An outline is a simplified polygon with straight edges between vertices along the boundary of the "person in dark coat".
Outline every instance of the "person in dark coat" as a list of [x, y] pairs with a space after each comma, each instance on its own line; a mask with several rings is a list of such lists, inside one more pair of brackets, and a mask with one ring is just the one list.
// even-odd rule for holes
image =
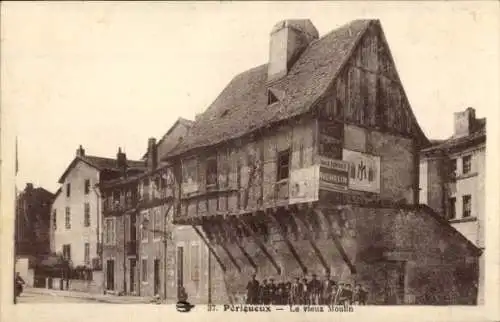
[[291, 286], [291, 282], [287, 281], [289, 282], [284, 283], [283, 292], [283, 303], [284, 305], [288, 305], [291, 304], [290, 299]]
[[270, 282], [268, 285], [268, 303], [265, 304], [276, 304], [277, 297], [276, 296], [277, 290], [277, 286], [274, 282], [274, 278], [270, 278]]
[[23, 290], [23, 286], [25, 283], [24, 279], [21, 277], [19, 272], [16, 272], [14, 284], [15, 292], [15, 299], [21, 294]]
[[332, 293], [333, 286], [334, 282], [330, 277], [329, 275], [326, 275], [324, 281], [323, 281], [321, 297], [321, 304], [324, 305], [329, 305], [331, 301]]
[[289, 300], [290, 304], [294, 304], [295, 305], [300, 303], [301, 291], [301, 285], [300, 280], [301, 279], [297, 278], [295, 280], [290, 286]]
[[256, 275], [254, 273], [251, 280], [248, 283], [246, 288], [247, 290], [247, 304], [258, 304], [259, 287], [259, 283], [256, 279]]
[[353, 299], [353, 304], [356, 305], [366, 305], [367, 297], [367, 293], [365, 289], [359, 284], [357, 284], [354, 290]]
[[339, 305], [347, 305], [351, 304], [353, 295], [352, 289], [350, 284], [345, 284], [345, 285], [341, 290], [339, 296]]
[[264, 279], [259, 289], [259, 304], [268, 304], [269, 300], [269, 288], [268, 284], [267, 279]]
[[303, 278], [301, 285], [300, 300], [300, 304], [304, 305], [309, 304], [309, 296], [308, 283], [307, 278]]
[[310, 282], [309, 280], [308, 287], [308, 292], [309, 304], [314, 305], [319, 305], [319, 299], [321, 292], [321, 283], [317, 278], [316, 274], [312, 274], [312, 278]]

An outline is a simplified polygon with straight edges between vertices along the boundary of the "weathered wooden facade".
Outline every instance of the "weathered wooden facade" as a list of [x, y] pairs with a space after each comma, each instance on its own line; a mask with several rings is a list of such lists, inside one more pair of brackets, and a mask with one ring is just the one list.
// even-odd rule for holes
[[[338, 281], [363, 284], [370, 292], [369, 302], [375, 304], [439, 304], [468, 303], [471, 294], [460, 294], [460, 289], [472, 285], [474, 279], [444, 278], [450, 274], [460, 275], [465, 266], [473, 273], [479, 251], [428, 208], [418, 206], [418, 184], [419, 149], [429, 144], [414, 116], [398, 75], [379, 20], [356, 20], [318, 39], [317, 32], [309, 21], [293, 20], [277, 24], [271, 34], [270, 62], [236, 76], [193, 125], [189, 136], [165, 159], [173, 164], [180, 186], [179, 197], [175, 202], [174, 223], [193, 227], [204, 241], [223, 272], [222, 281], [226, 287], [225, 295], [213, 294], [213, 301], [237, 300], [243, 294], [250, 274], [256, 271], [260, 279], [272, 277], [279, 281], [309, 274], [330, 275]], [[296, 43], [297, 39], [307, 39], [308, 43]]]

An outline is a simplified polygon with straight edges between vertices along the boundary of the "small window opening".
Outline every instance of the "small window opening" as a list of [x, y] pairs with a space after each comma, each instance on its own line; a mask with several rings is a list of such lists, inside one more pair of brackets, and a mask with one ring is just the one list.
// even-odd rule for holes
[[290, 159], [290, 150], [288, 149], [281, 152], [279, 152], [278, 159], [277, 181], [279, 181], [290, 178], [289, 177]]
[[270, 105], [278, 101], [277, 97], [274, 94], [271, 90], [268, 90], [268, 105]]

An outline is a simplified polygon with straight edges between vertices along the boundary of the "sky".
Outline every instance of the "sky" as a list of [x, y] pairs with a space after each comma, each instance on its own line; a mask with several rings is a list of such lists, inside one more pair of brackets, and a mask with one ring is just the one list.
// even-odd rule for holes
[[8, 138], [18, 137], [19, 161], [18, 185], [22, 188], [28, 181], [54, 192], [58, 189], [58, 179], [74, 157], [80, 143], [90, 155], [115, 157], [118, 147], [122, 148], [129, 159], [139, 159], [145, 151], [149, 137], [160, 138], [179, 117], [194, 119], [195, 115], [204, 111], [234, 76], [247, 69], [268, 62], [269, 34], [274, 24], [281, 20], [305, 18], [311, 19], [321, 36], [353, 19], [368, 18], [380, 19], [401, 79], [417, 120], [428, 137], [433, 139], [446, 138], [453, 133], [453, 113], [469, 107], [475, 107], [477, 117], [495, 117], [498, 99], [499, 75], [499, 39], [498, 2], [330, 2], [213, 2], [209, 3], [183, 2], [50, 2], [2, 3], [1, 35], [2, 39], [2, 135], [6, 138], [5, 129], [9, 127]]

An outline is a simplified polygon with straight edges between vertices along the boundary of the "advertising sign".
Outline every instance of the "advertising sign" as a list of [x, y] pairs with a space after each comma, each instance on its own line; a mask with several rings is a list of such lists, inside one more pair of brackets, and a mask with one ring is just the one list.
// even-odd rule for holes
[[318, 197], [319, 165], [314, 165], [307, 168], [303, 168], [291, 171], [290, 180], [290, 185], [289, 204], [318, 201]]
[[349, 164], [341, 160], [332, 159], [322, 156], [320, 158], [320, 189], [324, 190], [335, 191], [344, 191], [348, 189], [349, 169]]
[[380, 193], [380, 157], [359, 152], [343, 149], [343, 160], [349, 164], [349, 189], [369, 192]]

